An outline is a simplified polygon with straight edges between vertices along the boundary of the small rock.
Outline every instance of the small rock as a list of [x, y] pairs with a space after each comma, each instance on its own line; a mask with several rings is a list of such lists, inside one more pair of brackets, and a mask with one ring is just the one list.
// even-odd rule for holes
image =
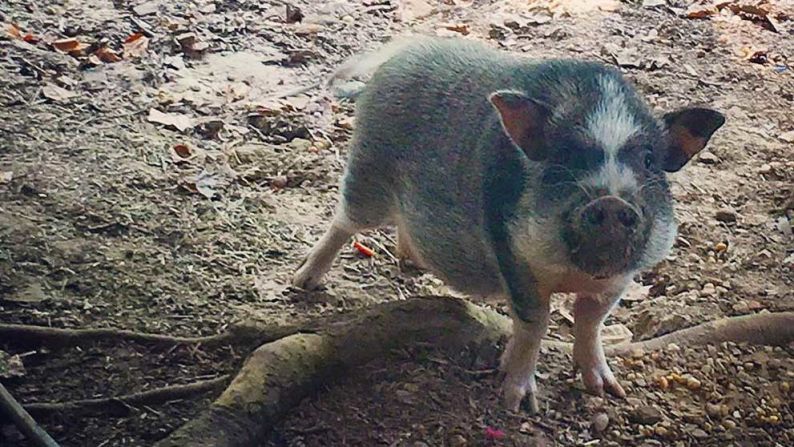
[[664, 437], [668, 435], [668, 433], [669, 433], [667, 428], [662, 426], [656, 426], [654, 429], [655, 434], [660, 437]]
[[647, 406], [641, 406], [631, 411], [628, 416], [629, 420], [632, 422], [645, 425], [652, 425], [662, 420], [663, 416], [659, 410], [653, 407], [645, 405]]
[[717, 293], [715, 285], [712, 283], [706, 283], [703, 287], [701, 291], [701, 296], [708, 297], [715, 296]]
[[779, 137], [780, 139], [788, 143], [794, 143], [794, 130], [783, 133]]
[[702, 438], [706, 438], [710, 435], [703, 430], [699, 428], [697, 428], [692, 431], [692, 435], [697, 438], [704, 439]]
[[693, 377], [689, 377], [687, 380], [686, 384], [687, 388], [693, 391], [698, 390], [700, 389], [702, 385], [701, 381]]
[[737, 220], [737, 216], [735, 212], [731, 210], [727, 209], [722, 209], [716, 212], [715, 217], [718, 221], [726, 223], [735, 223]]
[[736, 428], [737, 424], [733, 420], [727, 419], [722, 422], [722, 425], [726, 430], [730, 430]]
[[592, 418], [591, 423], [592, 428], [595, 432], [600, 433], [604, 431], [607, 427], [609, 423], [609, 416], [605, 413], [598, 413]]
[[727, 244], [723, 242], [720, 242], [715, 245], [715, 251], [719, 253], [722, 252], [727, 251], [728, 247], [728, 245]]
[[706, 411], [707, 415], [713, 418], [718, 418], [720, 417], [722, 413], [720, 404], [707, 403], [706, 406]]
[[708, 151], [704, 151], [699, 154], [698, 161], [701, 163], [709, 165], [714, 165], [719, 163], [719, 158], [710, 152]]
[[451, 437], [450, 437], [448, 445], [451, 447], [464, 447], [468, 445], [468, 440], [463, 436], [459, 434], [456, 434]]

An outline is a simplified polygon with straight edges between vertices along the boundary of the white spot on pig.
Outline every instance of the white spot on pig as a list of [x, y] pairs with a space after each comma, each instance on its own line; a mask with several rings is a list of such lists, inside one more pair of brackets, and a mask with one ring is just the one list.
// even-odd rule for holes
[[613, 159], [609, 159], [599, 170], [584, 180], [584, 183], [595, 188], [604, 188], [612, 195], [618, 195], [622, 192], [630, 192], [635, 191], [638, 187], [638, 182], [633, 170], [622, 163], [620, 163]]
[[630, 138], [640, 130], [633, 115], [630, 111], [620, 84], [609, 76], [600, 75], [598, 81], [601, 92], [601, 99], [593, 113], [588, 117], [586, 127], [588, 132], [594, 140], [598, 142], [606, 153], [608, 161], [614, 160], [619, 150], [626, 142]]

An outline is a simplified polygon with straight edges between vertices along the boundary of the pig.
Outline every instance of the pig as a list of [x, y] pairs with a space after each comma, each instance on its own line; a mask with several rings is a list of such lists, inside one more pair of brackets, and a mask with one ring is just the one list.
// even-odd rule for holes
[[504, 297], [508, 303], [514, 331], [500, 359], [503, 404], [518, 412], [523, 401], [531, 414], [539, 410], [535, 375], [542, 339], [548, 327], [552, 293], [575, 293], [573, 358], [588, 392], [626, 396], [606, 361], [599, 328], [637, 272], [657, 264], [670, 253], [676, 236], [673, 202], [666, 174], [679, 171], [726, 121], [722, 113], [703, 107], [682, 108], [657, 117], [620, 72], [601, 63], [571, 59], [533, 60], [466, 39], [405, 38], [341, 67], [333, 77], [344, 77], [369, 68], [374, 72], [356, 101], [356, 127], [352, 137], [337, 210], [329, 228], [298, 267], [291, 284], [302, 289], [317, 288], [341, 248], [358, 232], [387, 225], [396, 225], [398, 253], [438, 276], [452, 288], [471, 297]]

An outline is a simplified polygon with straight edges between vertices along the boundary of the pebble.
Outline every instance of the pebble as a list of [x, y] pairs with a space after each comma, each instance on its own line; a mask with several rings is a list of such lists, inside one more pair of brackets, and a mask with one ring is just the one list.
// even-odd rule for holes
[[686, 383], [687, 388], [693, 391], [698, 390], [700, 389], [702, 385], [701, 381], [693, 377], [688, 377]]
[[662, 420], [663, 417], [661, 412], [657, 409], [653, 407], [649, 406], [641, 406], [631, 411], [628, 416], [629, 420], [635, 423], [646, 425], [652, 425]]
[[468, 440], [463, 436], [459, 434], [454, 434], [449, 440], [449, 446], [452, 447], [463, 447], [468, 445]]
[[719, 158], [715, 155], [708, 151], [705, 151], [701, 152], [698, 158], [699, 162], [704, 164], [713, 165], [719, 163]]
[[607, 427], [609, 423], [609, 416], [605, 413], [598, 413], [592, 418], [591, 425], [592, 429], [596, 432], [599, 433], [603, 432]]
[[719, 404], [707, 403], [706, 406], [706, 412], [709, 416], [713, 418], [717, 418], [721, 416], [722, 415], [722, 411], [721, 407], [723, 407]]
[[697, 438], [706, 438], [710, 435], [703, 430], [699, 428], [697, 428], [692, 431], [692, 435]]
[[715, 245], [715, 249], [718, 253], [726, 251], [728, 249], [728, 245], [727, 244], [723, 242], [720, 242]]
[[715, 285], [712, 283], [706, 283], [703, 287], [701, 291], [701, 296], [707, 297], [714, 296], [718, 293], [717, 292]]
[[656, 427], [655, 427], [654, 431], [657, 436], [664, 437], [669, 433], [667, 428], [666, 428], [662, 426], [658, 426]]
[[730, 430], [736, 428], [737, 425], [734, 421], [730, 419], [727, 419], [722, 422], [722, 425], [726, 430]]
[[737, 215], [734, 211], [727, 209], [722, 209], [717, 211], [715, 215], [716, 220], [726, 223], [733, 223], [737, 221]]

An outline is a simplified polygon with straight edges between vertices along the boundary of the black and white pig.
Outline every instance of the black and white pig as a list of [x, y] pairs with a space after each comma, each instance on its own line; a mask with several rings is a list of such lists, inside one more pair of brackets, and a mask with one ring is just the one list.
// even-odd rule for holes
[[548, 328], [551, 293], [576, 293], [574, 358], [589, 392], [626, 395], [607, 364], [598, 330], [637, 271], [654, 265], [668, 255], [676, 236], [673, 202], [665, 174], [680, 170], [724, 123], [724, 115], [707, 108], [686, 108], [655, 117], [643, 100], [617, 70], [598, 63], [573, 60], [530, 60], [466, 40], [419, 38], [399, 41], [342, 67], [336, 77], [368, 69], [375, 71], [357, 101], [356, 124], [342, 185], [340, 203], [332, 224], [295, 273], [293, 285], [308, 289], [318, 285], [339, 251], [356, 232], [389, 224], [397, 225], [399, 253], [436, 274], [451, 287], [470, 296], [504, 296], [510, 304], [514, 324], [513, 335], [500, 361], [505, 376], [502, 392], [506, 406], [516, 411], [526, 396], [530, 412], [538, 411], [535, 374], [541, 340]]

